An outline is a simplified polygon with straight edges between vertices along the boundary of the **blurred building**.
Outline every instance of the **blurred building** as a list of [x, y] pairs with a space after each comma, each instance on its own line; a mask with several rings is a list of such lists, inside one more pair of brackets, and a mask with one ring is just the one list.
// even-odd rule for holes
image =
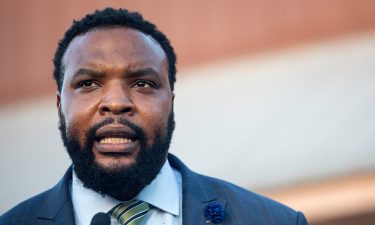
[[59, 138], [55, 105], [55, 85], [52, 76], [52, 58], [58, 41], [74, 19], [78, 19], [87, 13], [109, 6], [139, 11], [168, 35], [178, 55], [178, 80], [176, 86], [175, 112], [177, 125], [171, 150], [196, 171], [224, 179], [271, 197], [304, 212], [312, 225], [369, 225], [375, 222], [375, 87], [375, 0], [314, 0], [302, 1], [290, 0], [186, 1], [61, 1], [18, 1], [2, 0], [0, 5], [0, 138], [2, 145], [0, 163], [0, 213], [4, 212], [16, 203], [53, 185], [60, 178], [70, 162]]

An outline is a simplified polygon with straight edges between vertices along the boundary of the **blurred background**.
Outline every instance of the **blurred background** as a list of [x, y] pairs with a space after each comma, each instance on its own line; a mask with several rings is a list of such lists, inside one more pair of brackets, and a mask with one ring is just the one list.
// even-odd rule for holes
[[224, 179], [275, 199], [304, 212], [312, 225], [374, 225], [375, 214], [375, 0], [293, 0], [177, 1], [173, 0], [155, 1], [68, 0], [64, 1], [32, 0], [17, 1], [1, 0], [0, 5], [0, 132], [1, 151], [0, 164], [0, 214], [19, 202], [52, 186], [58, 181], [70, 163], [59, 136], [57, 126], [58, 120], [55, 103], [56, 88], [52, 75], [52, 58], [58, 41], [74, 19], [78, 19], [88, 13], [108, 6], [125, 8], [141, 12], [145, 18], [155, 23], [170, 39], [178, 55], [178, 78], [176, 86], [175, 110], [177, 126], [170, 151], [182, 159], [190, 168], [204, 174]]

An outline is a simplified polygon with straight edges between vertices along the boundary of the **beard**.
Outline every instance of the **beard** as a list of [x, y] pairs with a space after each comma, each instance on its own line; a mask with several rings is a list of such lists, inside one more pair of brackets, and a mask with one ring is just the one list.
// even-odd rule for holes
[[116, 122], [128, 127], [134, 131], [140, 143], [140, 150], [136, 158], [135, 163], [128, 165], [115, 164], [110, 166], [110, 168], [106, 168], [100, 165], [96, 162], [94, 154], [92, 150], [95, 140], [95, 134], [98, 129], [104, 126], [114, 123], [116, 119], [110, 118], [105, 119], [99, 123], [95, 124], [89, 128], [86, 134], [85, 142], [82, 147], [79, 143], [77, 126], [66, 127], [66, 122], [63, 114], [59, 112], [59, 117], [60, 121], [59, 128], [63, 142], [72, 161], [74, 172], [85, 188], [91, 189], [102, 195], [108, 195], [120, 200], [129, 200], [139, 193], [146, 185], [150, 184], [160, 171], [166, 160], [174, 128], [174, 114], [171, 110], [168, 119], [167, 127], [160, 127], [154, 130], [155, 137], [151, 145], [146, 143], [150, 143], [142, 128], [131, 122], [125, 119], [117, 119]]

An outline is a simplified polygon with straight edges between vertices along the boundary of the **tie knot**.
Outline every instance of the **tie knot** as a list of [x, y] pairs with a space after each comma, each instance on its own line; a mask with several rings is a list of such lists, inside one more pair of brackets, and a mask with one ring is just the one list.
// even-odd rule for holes
[[149, 204], [140, 200], [132, 200], [116, 205], [113, 209], [108, 212], [119, 221], [121, 225], [140, 225], [148, 211], [150, 207]]

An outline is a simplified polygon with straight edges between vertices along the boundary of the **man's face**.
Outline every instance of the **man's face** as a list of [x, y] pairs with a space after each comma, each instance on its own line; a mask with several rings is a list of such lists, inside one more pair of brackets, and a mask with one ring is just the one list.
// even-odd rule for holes
[[[72, 159], [75, 171], [85, 186], [103, 194], [108, 194], [118, 198], [128, 198], [137, 193], [154, 178], [165, 161], [173, 129], [173, 96], [169, 84], [167, 62], [165, 53], [156, 41], [150, 37], [136, 30], [119, 28], [108, 28], [96, 29], [74, 38], [67, 49], [63, 59], [63, 63], [65, 70], [62, 88], [58, 95], [57, 102], [60, 118], [60, 128], [64, 142]], [[122, 187], [124, 182], [131, 184], [130, 190], [114, 190]], [[138, 181], [134, 176], [142, 176], [149, 177], [143, 181]], [[129, 173], [123, 178], [124, 173]], [[100, 187], [104, 185], [111, 187]], [[105, 184], [109, 182], [114, 184]]]

